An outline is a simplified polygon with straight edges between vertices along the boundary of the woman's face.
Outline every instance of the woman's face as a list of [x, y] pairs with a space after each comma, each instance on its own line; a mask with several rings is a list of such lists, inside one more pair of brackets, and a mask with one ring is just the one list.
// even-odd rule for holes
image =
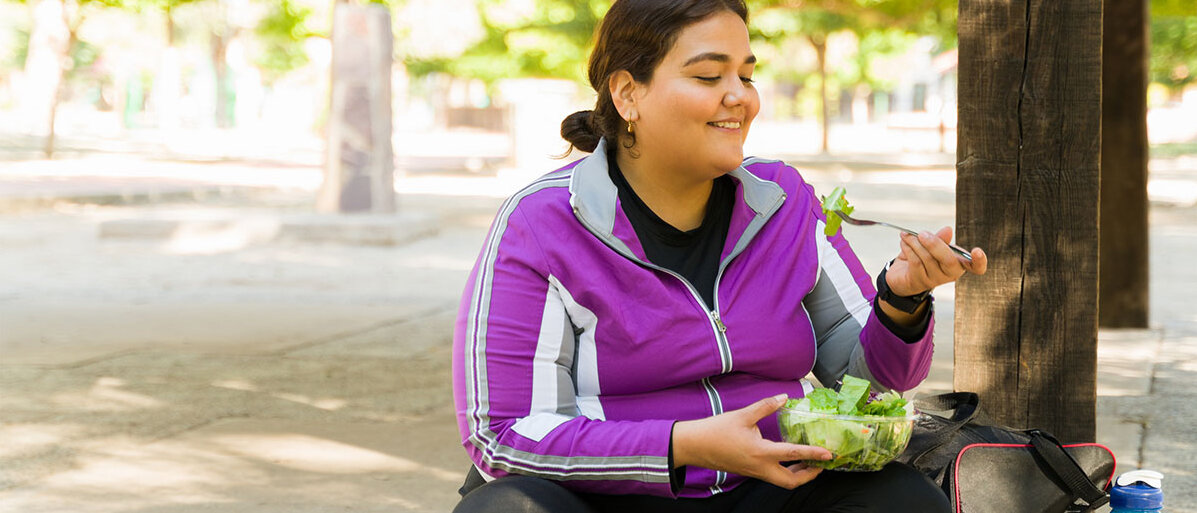
[[709, 179], [737, 168], [743, 160], [743, 145], [751, 123], [760, 108], [759, 95], [751, 80], [756, 59], [751, 52], [746, 24], [735, 14], [726, 10], [683, 29], [672, 48], [662, 60], [648, 84], [637, 84], [635, 126], [636, 144], [643, 158], [657, 164], [699, 173], [703, 179]]

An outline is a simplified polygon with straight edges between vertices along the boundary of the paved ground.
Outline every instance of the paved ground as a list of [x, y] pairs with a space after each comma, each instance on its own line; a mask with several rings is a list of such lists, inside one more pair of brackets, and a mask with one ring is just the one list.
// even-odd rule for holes
[[[318, 242], [319, 237], [281, 238], [276, 227], [308, 214], [313, 170], [300, 167], [157, 163], [168, 175], [137, 159], [105, 176], [82, 163], [8, 163], [0, 168], [0, 344], [0, 512], [186, 512], [449, 511], [468, 463], [457, 443], [449, 380], [451, 324], [462, 285], [502, 194], [522, 176], [470, 177], [416, 176], [400, 179], [403, 212], [434, 224], [413, 240], [394, 246]], [[1165, 471], [1169, 512], [1197, 512], [1197, 390], [1197, 311], [1189, 300], [1197, 280], [1190, 256], [1197, 248], [1197, 212], [1181, 188], [1197, 182], [1197, 167], [1184, 160], [1160, 164], [1172, 196], [1156, 198], [1152, 212], [1152, 330], [1101, 333], [1099, 352], [1099, 440], [1116, 449], [1121, 471], [1140, 466]], [[918, 168], [822, 160], [809, 162], [808, 178], [820, 189], [847, 183], [857, 207], [902, 224], [933, 227], [954, 222], [951, 158], [939, 156]], [[951, 382], [952, 289], [938, 290], [939, 340], [933, 373], [920, 392], [946, 391]], [[848, 234], [869, 269], [877, 269], [895, 250], [891, 235], [850, 226]], [[56, 196], [87, 194], [104, 205], [55, 201]], [[144, 170], [141, 182], [122, 180], [120, 170]], [[475, 195], [444, 195], [447, 182]], [[283, 176], [292, 187], [272, 187]], [[163, 234], [163, 219], [176, 224]]]

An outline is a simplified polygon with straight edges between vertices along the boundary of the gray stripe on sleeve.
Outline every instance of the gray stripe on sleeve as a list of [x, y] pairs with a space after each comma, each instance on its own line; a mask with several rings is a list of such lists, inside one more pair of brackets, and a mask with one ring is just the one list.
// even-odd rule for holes
[[844, 303], [825, 271], [820, 270], [820, 275], [813, 290], [804, 298], [803, 303], [810, 317], [816, 337], [817, 349], [817, 358], [813, 371], [816, 377], [824, 387], [834, 388], [846, 373], [872, 382], [875, 390], [881, 391], [888, 390], [876, 382], [868, 368], [860, 340], [860, 333], [863, 327], [853, 316]]

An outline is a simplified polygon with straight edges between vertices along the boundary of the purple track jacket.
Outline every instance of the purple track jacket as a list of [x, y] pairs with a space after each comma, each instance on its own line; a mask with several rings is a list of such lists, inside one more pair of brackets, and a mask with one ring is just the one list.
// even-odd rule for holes
[[[933, 349], [930, 325], [921, 340], [908, 344], [886, 329], [872, 311], [874, 285], [840, 231], [828, 238], [820, 202], [796, 170], [782, 162], [749, 158], [729, 174], [737, 181], [736, 199], [716, 282], [715, 307], [708, 310], [695, 289], [675, 273], [650, 263], [619, 203], [615, 185], [609, 180], [604, 140], [593, 153], [535, 181], [507, 200], [498, 213], [464, 291], [455, 328], [453, 371], [455, 405], [463, 445], [485, 479], [519, 473], [553, 480], [579, 492], [704, 497], [735, 488], [745, 477], [704, 468], [688, 467], [680, 490], [671, 489], [669, 459], [672, 424], [737, 409], [775, 394], [803, 397], [802, 378], [810, 373], [827, 386], [849, 373], [887, 389], [910, 390], [928, 375]], [[775, 415], [758, 423], [765, 439], [781, 440]]]

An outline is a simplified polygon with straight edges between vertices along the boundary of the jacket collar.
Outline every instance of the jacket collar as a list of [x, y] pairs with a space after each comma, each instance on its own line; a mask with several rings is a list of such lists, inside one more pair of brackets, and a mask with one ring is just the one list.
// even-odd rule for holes
[[[615, 248], [628, 254], [633, 254], [625, 242], [614, 235], [615, 227], [619, 205], [617, 188], [610, 179], [605, 138], [600, 140], [593, 153], [582, 160], [573, 170], [570, 186], [570, 203], [575, 215], [589, 230]], [[763, 223], [776, 209], [784, 195], [780, 186], [773, 182], [762, 179], [754, 175], [742, 165], [728, 173], [740, 183], [743, 194], [736, 198], [737, 203], [742, 202], [755, 213], [755, 220]]]

